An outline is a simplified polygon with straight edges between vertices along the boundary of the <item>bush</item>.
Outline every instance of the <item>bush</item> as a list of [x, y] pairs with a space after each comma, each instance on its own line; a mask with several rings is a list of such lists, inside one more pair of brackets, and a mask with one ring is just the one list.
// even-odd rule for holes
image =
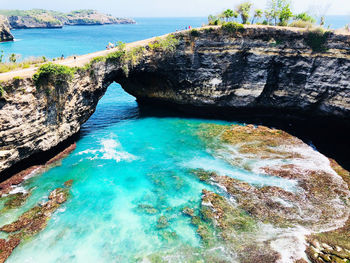
[[244, 25], [239, 23], [233, 22], [227, 22], [222, 25], [222, 29], [228, 32], [233, 33], [240, 31], [240, 32], [244, 30]]
[[193, 28], [190, 32], [190, 36], [194, 37], [198, 37], [200, 34], [198, 30], [194, 29]]
[[321, 28], [317, 28], [317, 29], [310, 31], [307, 32], [307, 37], [306, 35], [305, 41], [311, 48], [314, 52], [325, 52], [328, 50], [326, 46], [326, 43], [330, 33], [329, 31], [326, 31]]
[[5, 92], [4, 88], [0, 85], [0, 98], [2, 98], [4, 96]]
[[52, 84], [56, 86], [57, 85], [61, 85], [73, 79], [76, 70], [75, 68], [71, 68], [67, 66], [54, 64], [53, 63], [49, 63], [41, 66], [38, 70], [36, 74], [34, 74], [33, 79], [36, 86], [39, 87], [47, 85], [51, 83]]
[[294, 21], [290, 24], [288, 25], [292, 27], [303, 28], [313, 28], [313, 26], [314, 26], [312, 22], [308, 21], [301, 20], [298, 20]]
[[148, 46], [150, 50], [157, 50], [169, 52], [174, 52], [179, 42], [179, 40], [173, 35], [169, 35], [165, 38], [157, 38], [154, 42], [149, 44]]

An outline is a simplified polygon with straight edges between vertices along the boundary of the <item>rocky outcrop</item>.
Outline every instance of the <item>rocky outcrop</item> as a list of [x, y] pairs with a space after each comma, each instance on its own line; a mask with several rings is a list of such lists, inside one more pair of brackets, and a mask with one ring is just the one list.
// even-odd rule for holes
[[81, 11], [74, 11], [64, 16], [58, 16], [57, 19], [58, 19], [65, 25], [93, 25], [114, 24], [133, 24], [136, 22], [132, 19], [126, 18], [117, 18], [107, 14], [102, 14], [94, 10], [83, 10]]
[[16, 79], [2, 84], [0, 107], [0, 172], [36, 153], [48, 150], [78, 132], [81, 126], [94, 112], [98, 101], [112, 82], [117, 81], [129, 93], [133, 95], [140, 101], [149, 101], [175, 106], [183, 110], [194, 109], [206, 112], [219, 112], [254, 111], [259, 113], [266, 111], [282, 115], [287, 111], [315, 119], [329, 117], [347, 123], [350, 118], [350, 37], [345, 35], [325, 34], [283, 28], [250, 26], [242, 30], [226, 30], [219, 28], [209, 28], [176, 34], [175, 37], [163, 38], [143, 47], [137, 47], [128, 51], [118, 50], [106, 57], [98, 57], [90, 64], [78, 70], [70, 77], [59, 75], [52, 76], [43, 74], [43, 81], [40, 85], [31, 79]]
[[100, 13], [94, 10], [83, 10], [73, 11], [69, 13], [63, 13], [52, 11], [43, 10], [39, 10], [33, 9], [35, 10], [20, 11], [22, 10], [5, 10], [1, 12], [8, 17], [10, 26], [15, 29], [36, 28], [61, 28], [65, 25], [92, 25], [115, 24], [126, 24], [135, 23], [135, 21], [131, 19], [123, 18], [117, 18], [110, 15]]
[[46, 19], [48, 20], [41, 19], [34, 17], [27, 15], [29, 16], [9, 16], [8, 18], [11, 28], [15, 29], [36, 28], [62, 28], [63, 26], [61, 22], [57, 20], [53, 19]]
[[0, 15], [0, 42], [11, 41], [14, 39], [12, 34], [11, 34], [9, 26], [8, 21], [5, 17]]

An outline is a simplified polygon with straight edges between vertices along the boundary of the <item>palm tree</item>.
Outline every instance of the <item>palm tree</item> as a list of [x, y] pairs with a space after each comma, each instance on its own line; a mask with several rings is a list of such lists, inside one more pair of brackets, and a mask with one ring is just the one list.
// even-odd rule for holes
[[228, 9], [224, 11], [223, 14], [227, 21], [234, 16], [234, 11], [230, 9]]
[[248, 2], [242, 2], [236, 9], [236, 11], [240, 14], [242, 21], [243, 24], [246, 24], [248, 21], [250, 15], [249, 15], [252, 5], [252, 3]]
[[255, 9], [254, 14], [252, 21], [252, 25], [253, 23], [254, 25], [255, 19], [259, 19], [262, 18], [263, 12], [261, 9]]

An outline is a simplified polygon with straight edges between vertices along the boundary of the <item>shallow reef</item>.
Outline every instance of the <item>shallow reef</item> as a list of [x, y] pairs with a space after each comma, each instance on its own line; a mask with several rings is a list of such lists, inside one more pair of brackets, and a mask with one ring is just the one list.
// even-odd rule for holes
[[[55, 189], [49, 193], [48, 200], [44, 203], [38, 204], [20, 215], [18, 219], [11, 223], [5, 225], [0, 228], [0, 231], [7, 234], [7, 239], [0, 239], [0, 262], [5, 262], [15, 248], [22, 242], [24, 242], [41, 231], [46, 227], [48, 221], [52, 215], [61, 205], [67, 201], [69, 194], [69, 189], [73, 182], [70, 180], [64, 183], [65, 187]], [[29, 193], [16, 193], [14, 194], [10, 194], [5, 198], [9, 199], [5, 203], [4, 210], [21, 206], [29, 195]]]
[[[195, 169], [191, 171], [199, 180], [204, 181], [219, 188], [222, 194], [217, 194], [203, 189], [203, 193], [199, 219], [206, 221], [210, 221], [215, 231], [220, 231], [220, 238], [227, 242], [226, 246], [236, 252], [240, 262], [257, 262], [258, 257], [260, 262], [301, 262], [307, 258], [312, 262], [349, 262], [350, 258], [349, 236], [349, 190], [348, 185], [350, 178], [349, 173], [338, 165], [335, 161], [325, 157], [300, 140], [283, 131], [260, 126], [254, 126], [203, 124], [198, 134], [207, 144], [213, 155], [223, 159], [231, 164], [256, 173], [283, 178], [296, 182], [295, 189], [291, 191], [278, 186], [253, 185], [236, 179], [231, 176], [201, 169]], [[288, 252], [278, 244], [278, 239], [285, 239], [298, 249], [290, 247]], [[258, 238], [264, 232], [266, 238]], [[185, 209], [185, 213], [190, 214], [191, 210]], [[294, 231], [296, 234], [286, 234]], [[254, 239], [248, 238], [255, 235]]]

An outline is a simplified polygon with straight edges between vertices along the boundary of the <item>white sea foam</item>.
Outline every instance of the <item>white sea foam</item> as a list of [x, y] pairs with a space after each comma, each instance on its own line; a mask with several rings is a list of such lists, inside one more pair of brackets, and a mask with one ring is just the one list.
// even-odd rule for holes
[[102, 139], [101, 143], [103, 147], [100, 151], [103, 153], [102, 159], [112, 159], [116, 161], [117, 162], [119, 162], [123, 160], [128, 161], [132, 161], [137, 159], [137, 157], [123, 150], [122, 146], [121, 145], [118, 140], [112, 139]]
[[102, 147], [99, 149], [90, 149], [79, 152], [77, 155], [89, 155], [86, 159], [93, 160], [100, 159], [111, 160], [115, 160], [116, 162], [127, 161], [132, 161], [138, 159], [135, 155], [131, 154], [124, 150], [122, 146], [119, 141], [115, 138], [110, 138], [106, 139], [101, 139], [100, 143]]
[[13, 186], [13, 188], [8, 194], [10, 195], [20, 193], [28, 193], [28, 192], [24, 187], [20, 186]]
[[24, 180], [26, 180], [30, 178], [35, 176], [40, 171], [40, 167], [39, 167], [35, 169], [30, 173], [24, 177]]
[[250, 183], [255, 185], [262, 186], [266, 185], [275, 186], [281, 187], [287, 191], [295, 191], [297, 188], [297, 181], [271, 176], [267, 176], [257, 173], [246, 171], [242, 169], [233, 167], [225, 161], [218, 158], [214, 159], [208, 158], [195, 158], [187, 162], [182, 165], [193, 169], [200, 168], [210, 171], [214, 171], [220, 175], [230, 176], [230, 177]]

